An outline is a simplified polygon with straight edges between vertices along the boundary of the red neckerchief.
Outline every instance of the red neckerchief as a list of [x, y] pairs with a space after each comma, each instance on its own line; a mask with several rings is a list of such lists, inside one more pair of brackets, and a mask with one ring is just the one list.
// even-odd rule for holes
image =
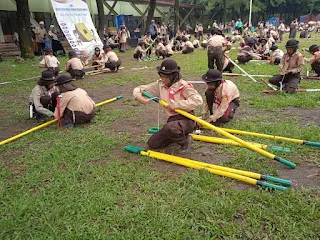
[[[165, 86], [165, 89], [169, 91], [169, 97], [171, 102], [174, 103], [175, 101], [175, 94], [181, 91], [181, 94], [185, 100], [187, 98], [184, 95], [184, 90], [186, 86], [181, 83], [180, 84], [180, 85], [178, 89], [176, 90], [174, 90], [170, 87], [172, 86], [168, 87]], [[189, 86], [193, 87], [191, 83], [187, 82], [188, 86]], [[170, 111], [170, 112], [175, 113], [175, 111], [171, 110]]]

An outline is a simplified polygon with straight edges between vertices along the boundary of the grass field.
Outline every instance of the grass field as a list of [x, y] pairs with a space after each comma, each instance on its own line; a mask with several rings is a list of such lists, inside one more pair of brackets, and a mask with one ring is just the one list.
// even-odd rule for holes
[[[131, 51], [119, 55], [125, 68], [118, 73], [92, 76], [76, 82], [79, 87], [84, 88], [97, 103], [122, 94], [123, 99], [98, 108], [94, 123], [69, 130], [59, 130], [55, 124], [0, 147], [0, 239], [320, 239], [320, 149], [296, 144], [251, 137], [239, 136], [243, 139], [268, 144], [290, 147], [291, 153], [272, 152], [297, 164], [297, 169], [289, 169], [250, 150], [233, 146], [194, 142], [190, 158], [197, 160], [280, 177], [293, 180], [293, 187], [285, 192], [276, 191], [272, 192], [202, 171], [188, 169], [157, 160], [128, 153], [122, 149], [127, 145], [146, 146], [148, 128], [158, 125], [158, 110], [161, 124], [166, 120], [165, 112], [154, 103], [143, 106], [133, 100], [132, 91], [135, 86], [156, 80], [158, 75], [155, 69], [162, 61], [142, 62], [133, 61]], [[320, 142], [320, 93], [310, 93], [263, 95], [261, 90], [269, 88], [260, 81], [256, 84], [247, 78], [230, 78], [239, 88], [241, 95], [241, 105], [234, 120], [225, 127]], [[28, 120], [28, 97], [37, 80], [35, 79], [0, 85], [1, 104], [0, 109], [0, 141], [42, 123]], [[41, 75], [38, 67], [39, 59], [32, 59], [20, 64], [10, 60], [0, 63], [0, 82], [9, 82]], [[200, 50], [190, 55], [175, 54], [174, 58], [182, 69], [183, 79], [199, 81], [207, 69], [206, 51]], [[278, 74], [278, 67], [260, 63], [250, 63], [242, 67], [250, 74]], [[307, 47], [320, 41], [319, 33], [311, 39], [301, 40], [301, 47]], [[320, 81], [301, 81], [301, 88], [320, 88]], [[203, 96], [205, 89], [204, 84], [193, 84]], [[237, 50], [232, 50], [228, 55], [235, 59]], [[68, 60], [61, 57], [62, 66]], [[205, 130], [206, 135], [218, 135]], [[165, 151], [176, 153], [174, 148]], [[146, 66], [153, 68], [135, 70]], [[236, 68], [234, 73], [241, 73]], [[283, 49], [284, 43], [279, 46]]]

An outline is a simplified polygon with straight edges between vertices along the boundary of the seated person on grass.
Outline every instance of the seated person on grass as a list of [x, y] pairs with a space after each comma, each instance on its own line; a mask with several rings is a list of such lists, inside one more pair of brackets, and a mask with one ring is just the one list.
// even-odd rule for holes
[[[233, 119], [235, 113], [240, 104], [240, 95], [238, 90], [236, 86], [232, 81], [228, 80], [223, 80], [222, 75], [219, 71], [211, 68], [208, 72], [201, 77], [207, 83], [207, 88], [205, 93], [206, 101], [203, 107], [202, 115], [202, 119], [216, 126], [220, 126], [228, 122]], [[209, 118], [206, 118], [209, 113]]]
[[174, 109], [181, 109], [192, 114], [194, 114], [195, 107], [202, 105], [203, 101], [201, 95], [195, 90], [191, 84], [186, 81], [181, 79], [180, 68], [175, 61], [171, 59], [167, 59], [162, 62], [161, 66], [157, 67], [158, 75], [159, 73], [161, 79], [156, 82], [139, 86], [134, 89], [133, 94], [136, 100], [144, 105], [150, 101], [141, 94], [145, 91], [162, 100], [166, 101], [169, 105], [166, 110], [169, 117], [166, 123], [160, 131], [156, 133], [148, 140], [148, 144], [151, 149], [159, 149], [168, 146], [169, 144], [176, 143], [181, 147], [179, 152], [182, 154], [188, 153], [190, 150], [192, 139], [192, 137], [188, 135], [194, 130], [195, 122], [175, 112]]
[[52, 72], [48, 71], [43, 71], [41, 75], [41, 77], [37, 84], [33, 89], [31, 94], [29, 98], [30, 102], [30, 117], [35, 119], [39, 119], [45, 116], [52, 117], [54, 116], [54, 112], [56, 105], [56, 99], [59, 94], [59, 90], [55, 85], [56, 78], [54, 76]]

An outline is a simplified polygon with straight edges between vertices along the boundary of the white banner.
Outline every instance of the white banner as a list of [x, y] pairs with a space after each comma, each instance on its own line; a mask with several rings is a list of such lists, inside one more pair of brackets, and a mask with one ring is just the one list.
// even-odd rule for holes
[[60, 26], [66, 38], [71, 46], [78, 54], [85, 55], [91, 54], [98, 45], [101, 49], [103, 45], [99, 36], [93, 24], [86, 0], [51, 0], [52, 5], [55, 12], [56, 17]]

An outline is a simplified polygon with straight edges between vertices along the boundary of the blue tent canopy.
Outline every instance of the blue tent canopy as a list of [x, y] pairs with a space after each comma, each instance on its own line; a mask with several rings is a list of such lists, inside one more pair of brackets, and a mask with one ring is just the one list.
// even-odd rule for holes
[[279, 23], [278, 19], [275, 17], [271, 17], [268, 21], [269, 25], [270, 24], [272, 23], [275, 27], [278, 27]]
[[125, 24], [128, 29], [133, 30], [137, 28], [135, 27], [137, 27], [135, 22], [134, 19], [133, 15], [128, 15], [120, 14], [122, 15], [118, 15], [115, 17], [115, 21], [116, 29], [119, 30], [121, 25], [124, 24]]

